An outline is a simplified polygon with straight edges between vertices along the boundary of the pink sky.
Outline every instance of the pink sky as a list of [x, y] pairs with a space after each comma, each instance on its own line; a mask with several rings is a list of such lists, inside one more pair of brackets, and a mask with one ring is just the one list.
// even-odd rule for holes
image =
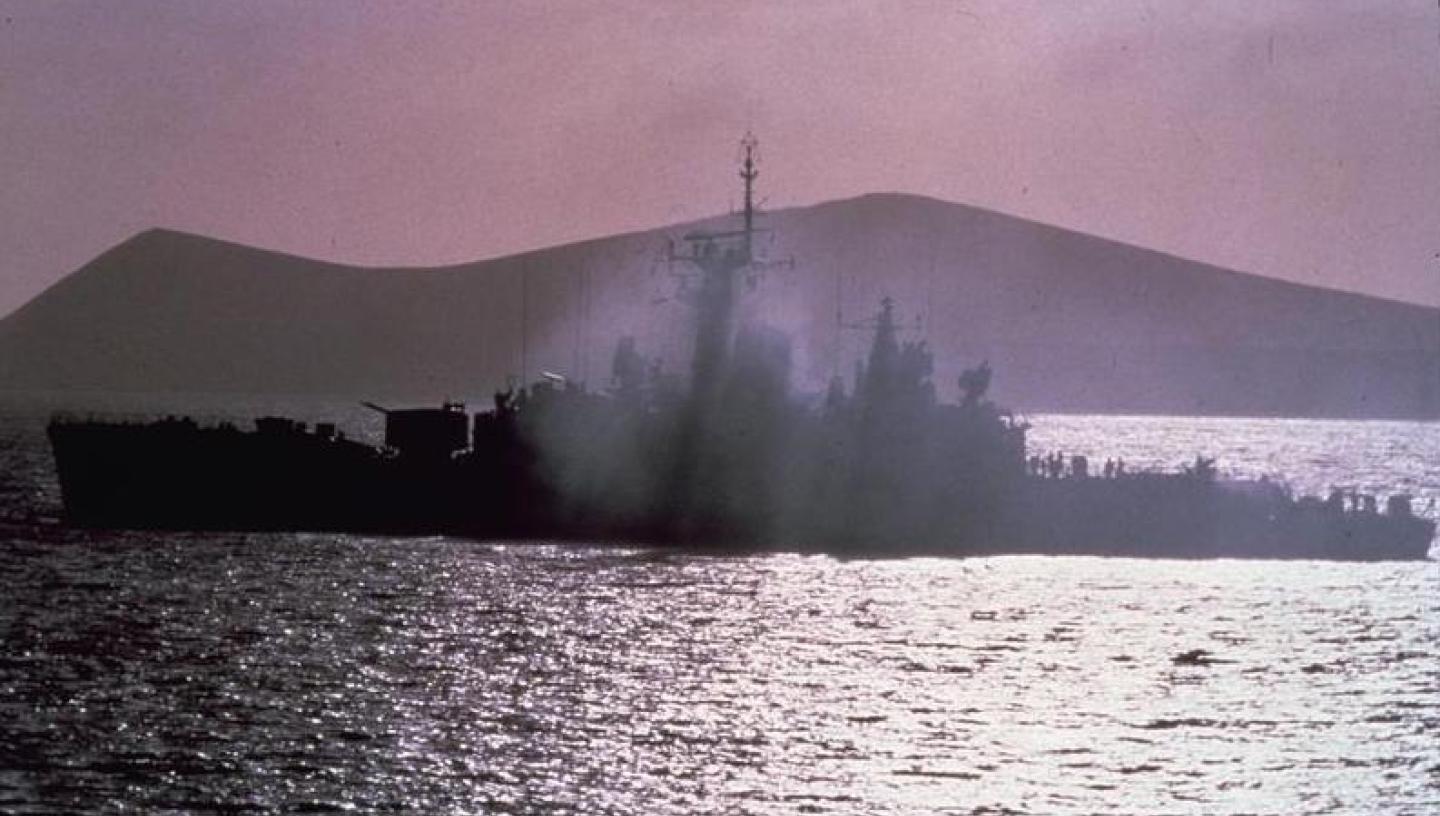
[[1259, 274], [1440, 305], [1440, 10], [1435, 1], [1161, 2], [611, 2], [84, 2], [0, 0], [0, 314], [7, 313], [114, 243], [150, 226], [166, 226], [309, 256], [365, 264], [439, 265], [714, 214], [733, 202], [735, 141], [749, 127], [761, 137], [769, 207], [803, 204], [875, 191], [904, 191], [969, 203]]

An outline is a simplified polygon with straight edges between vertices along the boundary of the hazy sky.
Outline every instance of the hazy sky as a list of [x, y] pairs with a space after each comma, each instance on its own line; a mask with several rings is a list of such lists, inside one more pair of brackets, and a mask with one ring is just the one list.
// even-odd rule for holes
[[321, 258], [369, 264], [432, 264], [467, 260], [712, 214], [733, 203], [735, 141], [749, 127], [762, 138], [764, 191], [772, 208], [880, 191], [905, 191], [979, 205], [1247, 271], [1440, 305], [1440, 7], [1436, 1], [1154, 2], [824, 2], [820, 0], [696, 2], [292, 2], [0, 0], [0, 314], [7, 313], [96, 254], [148, 226], [166, 226]]

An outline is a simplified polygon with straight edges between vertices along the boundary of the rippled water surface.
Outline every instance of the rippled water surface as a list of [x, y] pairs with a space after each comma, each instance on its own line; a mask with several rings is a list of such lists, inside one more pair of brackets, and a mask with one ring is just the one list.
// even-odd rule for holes
[[[0, 813], [122, 812], [749, 813], [1440, 813], [1440, 565], [1160, 561], [1030, 558], [859, 562], [786, 555], [724, 559], [638, 550], [312, 535], [102, 535], [66, 530], [54, 522], [55, 494], [37, 422], [12, 416], [0, 438], [0, 503], [7, 519], [0, 532]], [[1173, 465], [1202, 451], [1249, 475], [1279, 469], [1299, 486], [1339, 484], [1440, 494], [1440, 444], [1433, 424], [1036, 418], [1036, 447]], [[1193, 666], [1173, 658], [1196, 649], [1208, 653]]]

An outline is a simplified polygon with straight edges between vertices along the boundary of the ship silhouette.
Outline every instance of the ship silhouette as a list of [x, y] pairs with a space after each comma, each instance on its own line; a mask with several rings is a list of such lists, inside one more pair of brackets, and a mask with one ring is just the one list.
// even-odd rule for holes
[[734, 229], [691, 232], [666, 257], [681, 272], [682, 296], [694, 316], [690, 370], [671, 374], [627, 337], [616, 346], [608, 389], [594, 390], [556, 373], [505, 388], [488, 409], [471, 414], [459, 403], [401, 410], [366, 403], [385, 416], [383, 445], [348, 439], [333, 426], [265, 416], [250, 430], [173, 417], [144, 424], [54, 417], [48, 427], [68, 523], [97, 528], [318, 531], [388, 534], [444, 534], [503, 540], [621, 542], [731, 550], [778, 549], [866, 556], [1030, 553], [1193, 558], [1225, 557], [1390, 560], [1427, 558], [1436, 525], [1414, 514], [1409, 496], [1390, 496], [1382, 513], [1375, 498], [1333, 493], [1326, 499], [1292, 496], [1278, 481], [1224, 481], [1207, 458], [1178, 473], [1130, 472], [1113, 459], [1093, 471], [1087, 458], [1028, 455], [1025, 423], [987, 398], [993, 371], [985, 361], [965, 371], [951, 389], [933, 382], [933, 357], [923, 340], [908, 340], [888, 297], [868, 323], [872, 343], [849, 388], [837, 376], [823, 395], [799, 395], [790, 388], [790, 337], [756, 317], [763, 273], [780, 265], [757, 252], [756, 144], [749, 136], [742, 144], [743, 206]]

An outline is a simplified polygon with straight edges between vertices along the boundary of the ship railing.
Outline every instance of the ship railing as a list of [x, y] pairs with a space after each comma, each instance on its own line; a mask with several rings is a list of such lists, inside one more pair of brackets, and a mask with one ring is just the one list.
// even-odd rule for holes
[[79, 411], [66, 409], [51, 412], [50, 425], [92, 425], [137, 426], [160, 425], [169, 423], [191, 425], [195, 427], [206, 428], [239, 427], [245, 423], [235, 417], [216, 414], [168, 414], [148, 412], [96, 411]]

